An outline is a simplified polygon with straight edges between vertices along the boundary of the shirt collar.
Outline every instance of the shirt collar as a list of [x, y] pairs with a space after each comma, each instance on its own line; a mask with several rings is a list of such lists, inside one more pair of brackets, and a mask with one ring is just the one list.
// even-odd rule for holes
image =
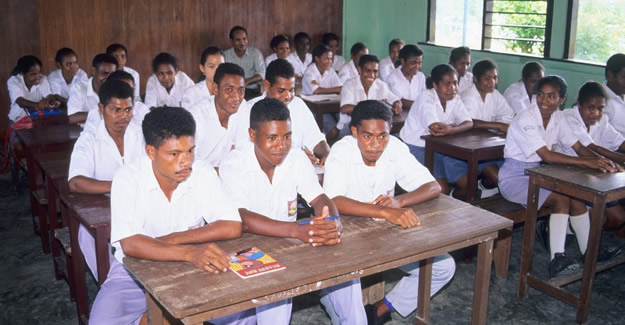
[[[147, 156], [143, 156], [140, 161], [140, 166], [139, 173], [141, 188], [145, 191], [151, 191], [158, 190], [162, 191], [159, 184], [152, 167], [152, 160]], [[194, 180], [193, 174], [194, 172], [192, 170], [191, 175], [188, 179], [183, 182], [179, 183], [177, 187], [172, 194], [172, 199], [175, 197], [179, 197], [184, 194], [190, 189], [193, 188], [193, 184]], [[195, 164], [192, 166], [195, 167]]]

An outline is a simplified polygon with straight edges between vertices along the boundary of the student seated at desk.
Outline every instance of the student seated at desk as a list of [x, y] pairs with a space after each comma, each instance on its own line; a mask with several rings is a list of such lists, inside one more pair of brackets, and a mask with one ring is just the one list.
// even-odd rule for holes
[[181, 105], [183, 95], [186, 89], [194, 85], [193, 81], [189, 78], [187, 74], [182, 71], [178, 70], [178, 62], [176, 57], [166, 52], [161, 52], [153, 60], [152, 64], [153, 74], [148, 78], [146, 88], [145, 99], [145, 103], [149, 108], [160, 106], [175, 106], [177, 107]]
[[[293, 132], [291, 136], [291, 140], [294, 150], [304, 150], [308, 157], [315, 166], [322, 167], [329, 153], [330, 148], [325, 139], [325, 135], [321, 133], [312, 113], [305, 103], [301, 98], [295, 96], [295, 75], [293, 67], [288, 60], [281, 59], [276, 59], [267, 66], [266, 73], [266, 79], [263, 81], [266, 92], [262, 95], [249, 101], [248, 107], [253, 106], [257, 102], [265, 98], [276, 98], [283, 102], [289, 110], [292, 128]], [[244, 123], [240, 130], [249, 130], [249, 110], [246, 110], [246, 114], [242, 115], [240, 121]], [[250, 139], [246, 132], [245, 136]]]
[[420, 94], [426, 89], [426, 79], [424, 74], [420, 71], [422, 66], [423, 58], [423, 52], [418, 46], [409, 44], [403, 47], [399, 52], [400, 66], [394, 69], [385, 80], [395, 95], [401, 98], [403, 107], [410, 108], [417, 99]]
[[234, 26], [230, 31], [229, 36], [233, 47], [224, 52], [226, 62], [237, 64], [243, 69], [245, 73], [246, 99], [250, 99], [259, 95], [260, 95], [260, 83], [264, 79], [265, 71], [264, 59], [262, 53], [257, 49], [248, 45], [248, 34], [246, 29], [241, 26]]
[[[92, 194], [102, 194], [111, 192], [111, 182], [117, 170], [123, 166], [139, 159], [145, 154], [143, 137], [139, 123], [132, 123], [133, 111], [133, 88], [122, 80], [107, 80], [100, 88], [99, 94], [100, 102], [97, 107], [101, 117], [93, 131], [82, 132], [75, 144], [71, 156], [68, 175], [69, 187], [70, 192]], [[83, 253], [86, 263], [97, 281], [98, 277], [94, 236], [81, 224], [78, 233], [79, 245]]]
[[218, 47], [207, 47], [202, 53], [199, 68], [202, 74], [202, 79], [194, 85], [187, 88], [184, 92], [182, 99], [182, 106], [188, 108], [202, 99], [215, 95], [212, 91], [213, 80], [215, 72], [219, 65], [223, 64], [225, 61], [223, 52]]
[[[290, 49], [290, 45], [289, 38], [285, 35], [275, 35], [270, 42], [270, 47], [274, 53], [273, 53], [265, 58], [265, 66], [267, 67], [270, 63], [279, 58], [287, 60], [291, 52]], [[300, 76], [301, 79], [301, 73]]]
[[47, 108], [58, 107], [61, 103], [57, 97], [52, 93], [46, 76], [41, 74], [42, 66], [41, 60], [34, 56], [28, 55], [20, 58], [12, 72], [12, 76], [7, 80], [7, 84], [11, 105], [8, 116], [11, 122], [15, 122], [28, 115], [25, 109], [43, 109]]
[[404, 47], [405, 43], [404, 41], [398, 38], [394, 38], [396, 39], [391, 40], [389, 44], [389, 49], [388, 51], [389, 55], [380, 61], [379, 70], [379, 76], [381, 80], [386, 82], [388, 77], [392, 71], [396, 69], [397, 64], [397, 58], [398, 60], [400, 50]]
[[125, 46], [121, 44], [115, 43], [110, 45], [106, 49], [106, 53], [112, 55], [117, 59], [118, 63], [118, 70], [121, 70], [131, 74], [134, 80], [134, 98], [133, 102], [141, 101], [140, 86], [140, 76], [138, 72], [130, 67], [126, 66], [127, 60], [127, 56], [128, 52]]
[[[607, 172], [623, 171], [623, 169], [610, 160], [597, 155], [582, 144], [572, 131], [565, 118], [565, 114], [559, 108], [566, 100], [567, 83], [561, 77], [552, 75], [542, 78], [534, 84], [533, 93], [537, 102], [515, 116], [508, 129], [504, 151], [505, 161], [499, 172], [499, 186], [502, 196], [507, 200], [524, 205], [527, 204], [528, 196], [529, 176], [525, 174], [525, 169], [539, 166], [541, 162], [567, 164], [587, 167]], [[540, 188], [537, 207], [550, 206], [553, 212], [549, 219], [549, 244], [551, 255], [549, 266], [549, 276], [554, 277], [575, 272], [579, 269], [579, 264], [565, 254], [565, 241], [569, 220], [576, 236], [581, 254], [585, 254], [589, 234], [590, 224], [588, 211], [584, 202], [559, 193]], [[571, 148], [581, 157], [574, 157], [552, 151], [557, 146], [567, 149]]]
[[356, 42], [352, 47], [350, 51], [351, 55], [351, 60], [344, 65], [339, 72], [338, 75], [341, 85], [349, 79], [357, 77], [359, 74], [357, 67], [360, 57], [363, 55], [369, 54], [369, 50], [365, 44], [361, 42]]
[[[380, 101], [366, 100], [357, 104], [353, 111], [350, 126], [352, 136], [348, 136], [334, 144], [326, 164], [324, 186], [326, 192], [336, 205], [340, 214], [350, 215], [382, 219], [406, 229], [419, 225], [419, 220], [410, 206], [435, 198], [440, 194], [440, 187], [426, 168], [417, 161], [404, 143], [390, 134], [392, 113]], [[419, 261], [399, 268], [409, 274], [401, 279], [397, 285], [380, 301], [365, 307], [369, 324], [383, 324], [391, 319], [391, 311], [396, 311], [405, 318], [416, 309], [419, 278]], [[455, 264], [453, 258], [447, 253], [434, 258], [432, 269], [432, 281], [431, 294], [433, 295], [451, 280], [455, 272]], [[397, 182], [407, 193], [395, 196], [395, 186]]]
[[[131, 256], [136, 258], [163, 261], [180, 261], [192, 263], [197, 267], [211, 273], [227, 272], [230, 258], [213, 242], [239, 237], [242, 229], [238, 212], [222, 192], [219, 179], [214, 169], [200, 162], [194, 163], [194, 145], [195, 124], [190, 113], [180, 107], [156, 107], [145, 117], [142, 128], [147, 156], [134, 163], [123, 166], [114, 177], [111, 188], [111, 243], [117, 249], [106, 280], [101, 287], [93, 304], [89, 324], [138, 324], [147, 310], [145, 293], [123, 264], [123, 257]], [[212, 320], [218, 324], [226, 323]]]
[[[338, 216], [338, 212], [333, 202], [324, 194], [313, 168], [305, 154], [299, 150], [291, 150], [291, 124], [289, 110], [280, 100], [273, 98], [266, 98], [257, 102], [251, 109], [249, 135], [252, 143], [233, 151], [220, 166], [220, 175], [224, 189], [236, 199], [245, 231], [262, 235], [298, 239], [311, 245], [311, 250], [318, 246], [340, 244], [341, 221], [324, 220], [330, 216]], [[359, 280], [353, 280], [323, 290], [321, 300], [332, 319], [332, 324], [366, 324], [366, 317], [362, 302], [362, 294]], [[289, 324], [291, 310], [291, 298], [286, 300], [256, 308], [256, 315], [260, 324]], [[313, 207], [315, 214], [309, 225], [301, 225], [296, 222], [298, 192]]]
[[[472, 119], [461, 100], [457, 95], [457, 73], [451, 65], [442, 64], [433, 68], [428, 79], [428, 90], [424, 91], [417, 99], [409, 112], [404, 125], [400, 131], [400, 137], [408, 146], [411, 152], [421, 164], [425, 164], [425, 141], [420, 137], [425, 135], [441, 136], [463, 132], [469, 130], [473, 127]], [[433, 175], [441, 187], [441, 192], [448, 195], [450, 191], [449, 183], [454, 183], [466, 174], [466, 167], [458, 166], [455, 159], [439, 153], [434, 153]]]
[[460, 94], [473, 85], [473, 74], [470, 72], [471, 58], [472, 60], [470, 48], [462, 46], [464, 47], [458, 47], [451, 50], [449, 61], [449, 64], [455, 68], [458, 75], [458, 93]]
[[[487, 59], [483, 59], [476, 63], [473, 68], [473, 85], [460, 94], [462, 101], [472, 118], [474, 129], [488, 129], [497, 130], [504, 133], [507, 132], [508, 126], [514, 115], [513, 109], [509, 106], [506, 100], [496, 88], [498, 81], [498, 68], [494, 61]], [[481, 191], [481, 198], [489, 197], [498, 193], [497, 184], [498, 183], [497, 176], [499, 168], [504, 162], [500, 159], [497, 160], [483, 161], [478, 164], [478, 171], [481, 172], [483, 177], [478, 181], [478, 187]], [[457, 198], [464, 198], [466, 194], [467, 178], [466, 175], [456, 182], [456, 188], [453, 195]], [[460, 165], [468, 166], [465, 160], [457, 160]]]
[[312, 62], [313, 60], [311, 53], [309, 53], [310, 47], [310, 37], [307, 33], [303, 32], [297, 32], [294, 37], [294, 43], [295, 51], [291, 52], [287, 58], [287, 59], [293, 66], [295, 71], [296, 79], [301, 79], [303, 76], [305, 71]]
[[112, 55], [101, 53], [93, 57], [91, 71], [92, 77], [85, 81], [79, 82], [73, 85], [70, 90], [70, 94], [67, 105], [67, 113], [69, 118], [69, 122], [75, 124], [80, 124], [85, 123], [89, 111], [93, 109], [97, 110], [99, 101], [98, 94], [100, 87], [106, 80], [110, 74], [117, 70], [118, 62]]
[[605, 113], [613, 127], [623, 135], [625, 136], [625, 54], [621, 53], [618, 53], [611, 56], [606, 63], [605, 70], [605, 77], [604, 88], [607, 95], [607, 99]]
[[336, 127], [340, 137], [345, 136], [351, 133], [349, 125], [351, 118], [351, 114], [355, 106], [360, 102], [364, 100], [379, 100], [386, 103], [391, 106], [391, 109], [394, 114], [400, 114], [402, 111], [402, 104], [400, 98], [390, 91], [386, 83], [378, 78], [379, 59], [374, 55], [362, 55], [359, 60], [359, 69], [360, 73], [359, 77], [353, 78], [346, 81], [343, 86], [341, 92], [340, 113], [339, 120]]
[[532, 99], [532, 89], [534, 84], [545, 75], [545, 69], [541, 63], [532, 61], [533, 62], [528, 62], [523, 66], [521, 80], [512, 84], [505, 90], [504, 95], [505, 98], [516, 114], [530, 106]]
[[344, 57], [340, 53], [340, 38], [334, 33], [324, 33], [322, 37], [322, 44], [327, 46], [332, 50], [333, 56], [333, 63], [332, 68], [338, 73], [343, 66], [345, 65], [346, 61]]
[[66, 104], [70, 94], [71, 87], [75, 84], [82, 81], [86, 81], [88, 77], [85, 71], [79, 68], [77, 56], [73, 50], [69, 48], [62, 48], [57, 51], [55, 58], [57, 68], [48, 74], [48, 79], [52, 93], [59, 95], [61, 102]]

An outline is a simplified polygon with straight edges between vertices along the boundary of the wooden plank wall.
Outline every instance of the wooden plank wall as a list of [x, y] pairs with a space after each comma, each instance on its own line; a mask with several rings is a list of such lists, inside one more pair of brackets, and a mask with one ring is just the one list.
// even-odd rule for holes
[[227, 34], [232, 26], [241, 25], [248, 29], [249, 44], [260, 49], [266, 55], [270, 54], [269, 42], [272, 37], [281, 33], [291, 36], [300, 31], [305, 31], [312, 36], [311, 49], [319, 43], [324, 32], [331, 31], [340, 35], [342, 30], [342, 1], [325, 0], [297, 2], [285, 0], [124, 0], [6, 0], [9, 9], [0, 11], [0, 38], [5, 42], [0, 48], [0, 73], [3, 82], [0, 92], [0, 129], [6, 129], [9, 98], [5, 84], [18, 58], [23, 55], [32, 54], [42, 59], [44, 74], [55, 69], [54, 55], [60, 47], [71, 47], [78, 53], [80, 67], [90, 73], [91, 60], [95, 54], [103, 52], [108, 44], [115, 42], [123, 43], [128, 49], [128, 65], [141, 73], [142, 93], [147, 79], [151, 72], [151, 59], [160, 52], [167, 51], [178, 57], [181, 68], [194, 80], [200, 77], [198, 66], [201, 52], [205, 47], [213, 45], [226, 49], [232, 46]]

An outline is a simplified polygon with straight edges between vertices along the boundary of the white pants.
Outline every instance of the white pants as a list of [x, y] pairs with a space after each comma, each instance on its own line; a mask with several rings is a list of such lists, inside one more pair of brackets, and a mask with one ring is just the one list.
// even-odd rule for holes
[[360, 279], [350, 281], [321, 290], [321, 302], [330, 316], [333, 325], [354, 325], [367, 324], [367, 320], [362, 301], [362, 291]]
[[[405, 318], [414, 311], [417, 307], [419, 275], [419, 261], [399, 267], [399, 269], [409, 274], [401, 279], [397, 284], [386, 296], [386, 300], [391, 303], [394, 309]], [[449, 254], [443, 254], [438, 256], [434, 257], [432, 267], [431, 296], [436, 293], [452, 279], [455, 272], [455, 262]]]
[[[89, 269], [94, 277], [97, 282], [98, 280], [97, 264], [95, 244], [95, 239], [91, 233], [87, 229], [84, 225], [80, 224], [78, 232], [78, 243], [81, 251], [83, 255], [85, 261]], [[109, 254], [109, 265], [112, 265], [115, 259], [112, 252], [112, 247], [109, 242], [108, 246]]]

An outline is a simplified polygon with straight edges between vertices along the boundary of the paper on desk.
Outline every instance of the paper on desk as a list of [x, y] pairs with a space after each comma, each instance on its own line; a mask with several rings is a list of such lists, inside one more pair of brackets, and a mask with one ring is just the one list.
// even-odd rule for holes
[[340, 101], [340, 97], [341, 98], [339, 94], [320, 94], [316, 95], [300, 95], [301, 98], [308, 101], [314, 102], [335, 101]]

